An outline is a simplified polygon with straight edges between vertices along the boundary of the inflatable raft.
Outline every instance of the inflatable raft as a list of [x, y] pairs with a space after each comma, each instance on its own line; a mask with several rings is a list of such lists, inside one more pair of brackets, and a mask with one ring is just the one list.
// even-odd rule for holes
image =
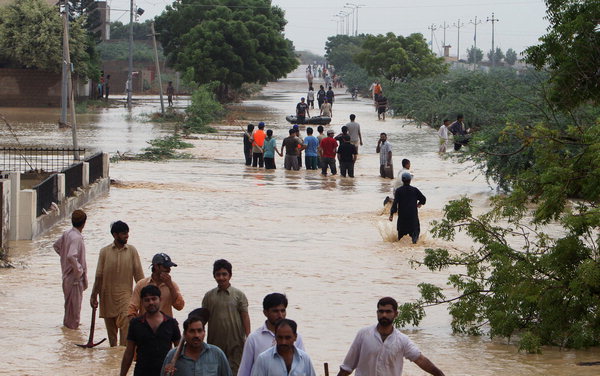
[[305, 119], [304, 122], [300, 123], [297, 121], [297, 117], [293, 115], [288, 115], [290, 116], [286, 116], [286, 119], [289, 123], [294, 124], [301, 124], [322, 125], [326, 125], [330, 123], [331, 121], [331, 117], [323, 116], [315, 116], [308, 118]]

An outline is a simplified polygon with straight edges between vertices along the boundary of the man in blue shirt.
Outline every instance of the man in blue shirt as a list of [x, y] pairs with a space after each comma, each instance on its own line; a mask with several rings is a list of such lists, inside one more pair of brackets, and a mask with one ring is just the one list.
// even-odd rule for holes
[[317, 150], [319, 145], [319, 141], [313, 134], [313, 128], [309, 127], [306, 129], [307, 137], [303, 139], [306, 146], [305, 153], [305, 164], [307, 170], [317, 170], [317, 164], [318, 154]]
[[294, 346], [297, 336], [297, 325], [293, 320], [283, 319], [277, 323], [275, 331], [276, 341], [276, 345], [260, 354], [252, 371], [252, 376], [282, 376], [295, 375], [316, 376], [312, 362], [308, 354]]
[[198, 374], [206, 376], [233, 376], [228, 361], [223, 351], [216, 346], [208, 344], [204, 342], [205, 330], [201, 317], [192, 315], [183, 322], [185, 342], [173, 368], [171, 364], [174, 356], [176, 355], [177, 349], [172, 349], [167, 355], [163, 363], [161, 372], [161, 376], [194, 376]]

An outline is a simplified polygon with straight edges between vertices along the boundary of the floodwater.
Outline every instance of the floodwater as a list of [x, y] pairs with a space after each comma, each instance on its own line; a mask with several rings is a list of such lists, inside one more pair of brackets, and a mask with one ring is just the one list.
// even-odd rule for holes
[[[460, 236], [451, 245], [431, 237], [429, 221], [440, 218], [444, 203], [465, 194], [474, 199], [476, 211], [483, 211], [493, 190], [472, 167], [439, 157], [435, 130], [417, 127], [395, 118], [379, 122], [368, 99], [354, 101], [341, 89], [337, 89], [332, 127], [337, 133], [352, 112], [360, 123], [364, 142], [356, 167], [356, 178], [322, 177], [318, 171], [284, 171], [282, 158], [276, 158], [278, 169], [270, 172], [244, 166], [239, 124], [264, 120], [274, 132], [280, 144], [289, 127], [283, 117], [294, 112], [296, 102], [306, 93], [302, 67], [285, 79], [267, 86], [259, 96], [233, 107], [239, 123], [217, 125], [219, 132], [193, 140], [195, 159], [164, 162], [121, 162], [111, 165], [111, 178], [119, 180], [107, 196], [85, 206], [89, 219], [84, 231], [88, 253], [89, 275], [94, 275], [99, 248], [110, 243], [109, 224], [116, 219], [126, 220], [131, 229], [129, 242], [138, 248], [143, 265], [149, 266], [153, 254], [166, 251], [178, 265], [170, 274], [180, 286], [187, 306], [174, 315], [181, 323], [189, 311], [200, 306], [204, 293], [216, 285], [211, 275], [213, 260], [224, 257], [233, 263], [232, 284], [247, 294], [253, 329], [262, 324], [262, 297], [271, 292], [283, 292], [289, 297], [288, 317], [296, 320], [318, 374], [322, 375], [325, 361], [334, 375], [358, 329], [376, 322], [376, 302], [382, 296], [391, 295], [403, 303], [418, 297], [417, 283], [428, 282], [444, 286], [448, 272], [435, 273], [410, 267], [409, 260], [422, 258], [425, 248], [444, 246], [454, 249], [467, 249], [472, 243]], [[80, 349], [73, 344], [87, 342], [91, 308], [84, 303], [81, 329], [75, 331], [62, 328], [63, 303], [59, 260], [50, 245], [70, 225], [66, 221], [37, 240], [12, 243], [11, 257], [17, 268], [0, 270], [0, 302], [2, 343], [0, 349], [1, 374], [30, 375], [118, 375], [123, 348], [109, 348], [106, 343], [92, 349]], [[523, 354], [504, 340], [452, 335], [446, 307], [433, 307], [420, 327], [403, 330], [446, 375], [599, 375], [600, 367], [580, 367], [576, 363], [600, 360], [600, 350], [564, 351], [546, 347], [541, 355]], [[411, 159], [416, 185], [427, 197], [427, 204], [420, 209], [422, 232], [420, 243], [412, 246], [407, 237], [399, 242], [385, 241], [394, 234], [394, 226], [382, 214], [382, 203], [390, 188], [390, 181], [378, 178], [378, 156], [374, 150], [380, 132], [387, 132], [392, 143], [396, 173], [403, 157]], [[91, 149], [113, 152], [138, 151], [148, 139], [170, 132], [170, 126], [140, 122], [139, 114], [159, 108], [154, 98], [135, 108], [132, 117], [121, 107], [79, 117], [81, 146]], [[14, 129], [23, 144], [57, 146], [69, 145], [70, 132], [59, 131], [56, 126], [57, 111], [42, 111], [40, 116], [25, 116], [21, 110], [10, 110]], [[425, 374], [409, 361], [405, 367], [405, 375]], [[96, 341], [106, 336], [102, 319], [96, 324]]]

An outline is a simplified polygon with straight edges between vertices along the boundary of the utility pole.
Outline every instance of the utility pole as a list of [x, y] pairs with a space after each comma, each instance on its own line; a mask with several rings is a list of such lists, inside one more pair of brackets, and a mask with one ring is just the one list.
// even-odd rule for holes
[[[76, 128], [77, 128], [73, 86], [72, 81], [71, 63], [70, 58], [69, 37], [68, 30], [69, 14], [65, 11], [63, 15], [63, 48], [66, 52], [65, 57], [66, 58], [65, 63], [68, 67], [67, 72], [67, 90], [71, 115], [71, 124], [73, 144], [74, 154], [74, 160], [80, 160], [78, 148], [77, 133]], [[65, 10], [69, 9], [66, 6]], [[65, 0], [66, 3], [69, 0]]]
[[[67, 122], [68, 92], [68, 76], [70, 68], [67, 65], [67, 56], [69, 52], [65, 43], [63, 43], [62, 69], [61, 88], [61, 113], [60, 117], [59, 126], [66, 126]], [[68, 0], [63, 0], [63, 18], [67, 17], [66, 25], [63, 32], [67, 35], [69, 35], [69, 24], [68, 20], [69, 16], [69, 4]]]
[[165, 112], [163, 96], [162, 82], [161, 78], [160, 65], [159, 63], [157, 50], [156, 35], [154, 26], [154, 22], [151, 23], [151, 28], [155, 58], [157, 75], [158, 80], [160, 97], [161, 109], [161, 113], [164, 115]]
[[482, 21], [480, 19], [479, 22], [476, 15], [474, 19], [475, 20], [470, 20], [470, 23], [474, 25], [475, 29], [474, 34], [474, 44], [472, 49], [474, 64], [475, 68], [477, 65], [477, 58], [476, 54], [477, 44], [477, 25], [482, 23]]
[[127, 105], [128, 109], [132, 109], [132, 101], [133, 79], [133, 18], [134, 0], [130, 0], [130, 13], [129, 36], [129, 45], [128, 68], [128, 80], [126, 85], [127, 95]]
[[431, 52], [433, 52], [433, 45], [434, 31], [438, 29], [437, 28], [436, 25], [432, 23], [431, 26], [427, 27], [430, 31], [431, 29], [431, 37], [430, 41], [431, 47]]
[[446, 28], [447, 30], [450, 26], [446, 24], [446, 21], [444, 21], [442, 26], [441, 27], [443, 30], [443, 47], [447, 46], [446, 45]]
[[353, 35], [354, 34], [355, 26], [355, 20], [354, 22], [355, 14], [355, 9], [353, 6], [349, 6], [349, 4], [347, 4], [343, 7], [349, 9], [349, 11], [348, 12], [352, 14], [351, 21], [351, 26], [349, 35]]
[[491, 22], [492, 24], [492, 49], [491, 53], [492, 67], [495, 67], [495, 62], [496, 58], [495, 51], [495, 44], [494, 36], [495, 26], [495, 22], [496, 22], [500, 21], [494, 17], [494, 13], [493, 12], [491, 18], [487, 17], [487, 22]]
[[461, 23], [460, 19], [458, 19], [458, 22], [454, 24], [454, 27], [456, 27], [458, 31], [457, 34], [457, 61], [461, 60], [460, 59], [460, 30], [464, 25], [464, 23]]

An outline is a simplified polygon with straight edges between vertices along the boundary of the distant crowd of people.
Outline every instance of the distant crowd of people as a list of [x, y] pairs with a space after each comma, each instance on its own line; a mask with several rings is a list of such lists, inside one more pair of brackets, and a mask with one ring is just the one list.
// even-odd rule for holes
[[[248, 124], [243, 136], [244, 153], [247, 166], [271, 169], [276, 169], [275, 158], [275, 153], [284, 158], [284, 169], [289, 170], [298, 170], [303, 166], [303, 160], [307, 170], [321, 170], [322, 175], [326, 176], [329, 172], [332, 176], [337, 174], [336, 158], [340, 168], [340, 172], [343, 177], [354, 177], [354, 164], [356, 160], [359, 148], [363, 143], [360, 125], [356, 120], [356, 116], [352, 113], [349, 117], [350, 121], [341, 128], [341, 132], [336, 136], [332, 129], [325, 131], [322, 125], [317, 126], [318, 135], [314, 136], [314, 129], [310, 127], [305, 128], [306, 136], [302, 138], [299, 126], [296, 124], [288, 131], [289, 135], [282, 142], [280, 150], [277, 146], [277, 142], [271, 129], [265, 131], [265, 122], [260, 122], [256, 131], [254, 124]], [[306, 111], [310, 111], [302, 98], [299, 104], [303, 104]], [[301, 156], [304, 151], [304, 158]]]
[[[179, 287], [172, 279], [171, 270], [178, 265], [165, 253], [158, 253], [152, 258], [151, 275], [145, 278], [137, 249], [129, 243], [129, 226], [120, 220], [111, 225], [112, 242], [100, 250], [90, 301], [91, 307], [100, 307], [100, 317], [104, 319], [111, 347], [119, 345], [125, 346], [119, 375], [126, 376], [135, 359], [134, 376], [196, 376], [259, 376], [316, 375], [312, 361], [306, 350], [296, 322], [287, 318], [288, 298], [277, 292], [267, 294], [262, 300], [263, 314], [266, 319], [260, 327], [251, 332], [248, 299], [244, 293], [231, 285], [233, 264], [223, 259], [216, 260], [211, 270], [217, 286], [205, 293], [201, 307], [191, 311], [183, 323], [183, 336], [178, 321], [172, 317], [172, 309], [183, 310], [185, 303]], [[392, 297], [380, 298], [377, 304], [377, 324], [359, 330], [338, 372], [338, 376], [350, 375], [355, 370], [357, 375], [401, 375], [405, 357], [430, 374], [440, 376], [445, 375], [418, 348], [409, 338], [394, 327], [394, 321], [398, 314], [398, 304]], [[85, 243], [82, 234], [87, 218], [86, 212], [75, 210], [71, 218], [73, 227], [65, 232], [53, 245], [60, 257], [65, 301], [64, 326], [73, 329], [78, 329], [83, 292], [88, 284]]]

